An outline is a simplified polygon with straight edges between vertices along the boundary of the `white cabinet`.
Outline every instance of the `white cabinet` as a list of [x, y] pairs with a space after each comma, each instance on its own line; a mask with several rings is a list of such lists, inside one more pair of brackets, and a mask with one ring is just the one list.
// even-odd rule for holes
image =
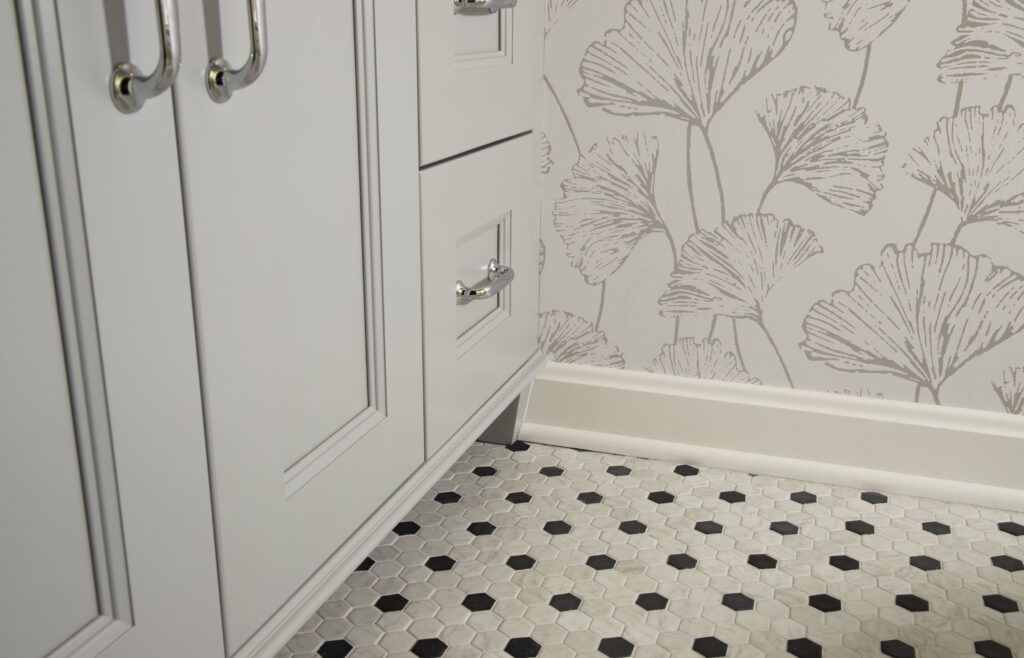
[[[0, 654], [13, 657], [62, 656], [113, 658], [215, 656], [223, 650], [205, 448], [171, 102], [169, 95], [154, 100], [144, 112], [126, 118], [112, 107], [106, 83], [112, 66], [102, 3], [73, 1], [0, 3], [0, 264], [0, 529]], [[132, 54], [155, 62], [156, 24], [152, 3], [135, 3], [122, 24], [132, 35]]]
[[519, 0], [515, 7], [494, 12], [455, 12], [452, 0], [418, 0], [418, 42], [420, 81], [420, 122], [421, 164], [428, 164], [499, 140], [530, 131], [537, 125], [543, 48], [543, 15], [545, 3], [538, 0]]
[[[223, 103], [213, 103], [198, 76], [179, 75], [175, 95], [211, 473], [227, 646], [234, 653], [423, 461], [418, 216], [415, 204], [381, 209], [381, 186], [416, 199], [415, 140], [382, 150], [377, 138], [379, 92], [399, 105], [415, 104], [415, 83], [379, 88], [372, 1], [307, 0], [299, 3], [269, 4], [266, 15], [269, 55], [262, 76]], [[183, 72], [201, 71], [212, 56], [240, 65], [249, 54], [246, 2], [220, 2], [220, 34], [211, 39], [201, 3], [181, 3]], [[391, 33], [411, 19], [382, 16]], [[222, 51], [207, 47], [210, 41], [224, 43]]]
[[[428, 454], [438, 449], [537, 351], [538, 239], [534, 135], [526, 135], [424, 170], [421, 175], [422, 193], [424, 317], [425, 365]], [[470, 301], [455, 298], [456, 280], [471, 288], [504, 283], [487, 270], [492, 260], [515, 278], [496, 295]]]
[[[502, 61], [492, 58], [482, 21], [461, 24], [457, 72], [491, 68], [494, 88], [515, 85], [490, 127], [470, 128], [462, 141], [440, 140], [446, 155], [512, 136], [519, 138], [421, 172], [421, 130], [452, 136], [454, 124], [436, 125], [436, 91], [418, 96], [425, 74], [413, 43], [437, 18], [428, 5], [410, 0], [309, 0], [294, 2], [251, 0], [108, 2], [17, 0], [0, 7], [0, 198], [4, 215], [0, 230], [0, 424], [0, 523], [6, 538], [0, 545], [0, 655], [90, 658], [272, 656], [381, 536], [526, 384], [536, 366], [536, 221], [533, 135], [537, 104], [532, 75], [539, 61], [540, 11], [531, 0], [494, 17]], [[265, 67], [220, 103], [208, 94], [208, 63], [218, 57], [239, 68], [251, 54], [253, 24]], [[473, 281], [492, 258], [516, 269], [516, 281], [493, 300], [456, 305], [455, 280]], [[490, 77], [447, 77], [447, 93], [471, 102], [464, 88]], [[111, 74], [122, 61], [159, 74], [128, 82]], [[503, 173], [465, 190], [475, 168]], [[125, 90], [144, 103], [118, 108], [113, 101]]]

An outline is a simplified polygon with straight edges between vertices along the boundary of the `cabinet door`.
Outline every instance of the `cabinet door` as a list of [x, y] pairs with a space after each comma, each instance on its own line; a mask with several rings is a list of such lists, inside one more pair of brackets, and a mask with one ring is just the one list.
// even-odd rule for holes
[[[404, 97], [388, 97], [392, 112], [402, 113], [413, 132], [402, 126], [378, 133], [377, 85], [372, 0], [310, 0], [267, 4], [269, 56], [261, 77], [220, 105], [207, 96], [203, 72], [210, 57], [222, 56], [237, 68], [249, 54], [247, 1], [181, 3], [184, 60], [175, 90], [212, 481], [228, 653], [236, 653], [423, 460], [421, 338], [420, 334], [418, 189], [415, 168], [415, 84], [409, 80]], [[380, 147], [397, 136], [404, 141], [405, 170], [397, 169]], [[408, 68], [415, 70], [414, 53], [407, 54]]]
[[542, 16], [545, 4], [539, 0], [519, 0], [517, 7], [492, 13], [455, 14], [452, 0], [418, 0], [420, 95], [421, 163], [426, 164], [534, 129], [539, 115], [539, 91], [543, 45]]
[[111, 49], [101, 2], [0, 2], [0, 358], [0, 654], [14, 657], [62, 656], [120, 658], [223, 655], [206, 459], [170, 95], [153, 100], [137, 115], [122, 116], [111, 103], [108, 86], [113, 51], [145, 64], [156, 61], [157, 22], [152, 3], [138, 3], [115, 24], [130, 40]]
[[[424, 239], [424, 330], [428, 452], [438, 450], [537, 350], [538, 283], [538, 209], [536, 201], [534, 136], [530, 134], [426, 169], [421, 174]], [[456, 280], [470, 287], [487, 279], [490, 260], [512, 267], [516, 278], [496, 296], [458, 305], [456, 301]]]

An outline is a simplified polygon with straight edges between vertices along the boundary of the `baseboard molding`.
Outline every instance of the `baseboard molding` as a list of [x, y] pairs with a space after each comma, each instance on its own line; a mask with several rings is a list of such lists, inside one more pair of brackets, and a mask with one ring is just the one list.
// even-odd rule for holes
[[526, 422], [519, 437], [527, 441], [678, 461], [692, 461], [723, 468], [846, 485], [1024, 511], [1024, 418], [1012, 415], [758, 386], [679, 378], [666, 375], [565, 364], [548, 364], [535, 381]]
[[364, 558], [409, 511], [476, 439], [529, 384], [543, 366], [546, 358], [538, 352], [531, 357], [474, 416], [470, 418], [450, 440], [424, 463], [367, 521], [348, 541], [339, 548], [261, 628], [234, 654], [233, 658], [273, 658], [353, 571]]

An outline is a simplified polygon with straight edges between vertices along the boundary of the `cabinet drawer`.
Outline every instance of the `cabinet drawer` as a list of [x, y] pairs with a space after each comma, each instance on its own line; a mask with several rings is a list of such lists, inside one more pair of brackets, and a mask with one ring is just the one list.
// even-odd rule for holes
[[[425, 385], [428, 454], [435, 452], [537, 349], [538, 277], [538, 207], [535, 195], [534, 136], [529, 134], [424, 170], [421, 174], [423, 253]], [[514, 270], [514, 280], [494, 296], [460, 304], [456, 291], [457, 280], [472, 288], [488, 280], [488, 266], [491, 259]]]
[[428, 164], [532, 129], [538, 120], [543, 42], [542, 15], [545, 3], [535, 0], [519, 0], [517, 6], [492, 13], [455, 13], [453, 0], [418, 0], [421, 164]]

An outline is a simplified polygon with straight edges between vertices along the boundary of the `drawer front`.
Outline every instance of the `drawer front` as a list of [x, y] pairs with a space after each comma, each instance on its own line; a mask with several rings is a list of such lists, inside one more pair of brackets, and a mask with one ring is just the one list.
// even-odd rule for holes
[[[421, 174], [423, 253], [425, 385], [428, 455], [439, 449], [537, 349], [538, 277], [538, 209], [534, 181], [534, 136], [530, 134], [424, 170]], [[488, 263], [493, 259], [503, 266], [513, 267], [514, 281], [494, 296], [459, 304], [456, 292], [457, 280], [472, 288], [488, 280]]]
[[452, 0], [418, 0], [421, 148], [421, 164], [428, 164], [532, 129], [538, 120], [543, 42], [542, 16], [544, 3], [537, 0], [519, 0], [517, 6], [492, 13], [455, 14]]

